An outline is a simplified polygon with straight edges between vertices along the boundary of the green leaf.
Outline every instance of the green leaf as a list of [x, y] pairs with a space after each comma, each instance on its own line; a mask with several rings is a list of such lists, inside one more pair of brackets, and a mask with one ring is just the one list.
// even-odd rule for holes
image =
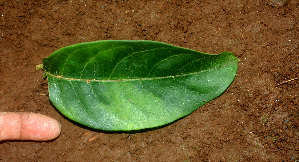
[[209, 101], [217, 97], [225, 91], [231, 83], [236, 75], [237, 69], [238, 59], [231, 53], [224, 52], [218, 55], [208, 54], [174, 46], [163, 43], [150, 41], [99, 41], [93, 42], [77, 44], [62, 48], [43, 60], [43, 69], [48, 79], [50, 100], [59, 111], [67, 117], [74, 121], [92, 128], [113, 131], [126, 131], [157, 127], [172, 122], [189, 114]]

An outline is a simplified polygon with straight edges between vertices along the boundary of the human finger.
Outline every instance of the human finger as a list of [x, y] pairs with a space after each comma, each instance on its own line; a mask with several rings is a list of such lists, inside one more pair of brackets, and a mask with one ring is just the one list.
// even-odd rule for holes
[[7, 140], [25, 140], [42, 141], [46, 141], [51, 140], [56, 138], [60, 135], [61, 129], [59, 122], [52, 118], [45, 115], [33, 113], [13, 112], [0, 112], [0, 141]]

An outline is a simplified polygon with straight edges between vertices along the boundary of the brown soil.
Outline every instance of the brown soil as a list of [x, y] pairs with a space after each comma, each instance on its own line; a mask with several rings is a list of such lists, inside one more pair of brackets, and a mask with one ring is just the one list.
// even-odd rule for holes
[[[299, 120], [298, 99], [299, 55], [298, 51], [299, 39], [299, 1], [293, 0], [287, 5], [283, 7], [276, 7], [269, 5], [267, 1], [245, 0], [188, 1], [174, 0], [159, 0], [155, 1], [137, 0], [110, 0], [89, 2], [85, 0], [73, 0], [37, 1], [31, 0], [23, 1], [0, 0], [0, 103], [1, 111], [34, 112], [50, 116], [61, 122], [62, 132], [58, 139], [48, 142], [18, 142], [8, 141], [0, 143], [0, 161], [209, 161], [292, 161], [299, 160]], [[41, 63], [42, 59], [62, 47], [76, 43], [107, 39], [114, 40], [126, 39], [141, 40], [155, 40], [208, 53], [219, 53], [225, 51], [233, 52], [240, 60], [236, 79], [223, 95], [201, 107], [190, 115], [174, 123], [158, 129], [139, 133], [113, 133], [91, 130], [80, 126], [64, 118], [51, 104], [47, 95], [47, 80], [43, 79], [43, 71], [35, 71], [35, 66]]]

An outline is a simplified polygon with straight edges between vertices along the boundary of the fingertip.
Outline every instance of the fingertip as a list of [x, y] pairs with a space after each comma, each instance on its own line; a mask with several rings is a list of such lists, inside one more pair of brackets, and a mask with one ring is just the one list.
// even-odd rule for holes
[[30, 113], [24, 113], [22, 117], [22, 124], [21, 126], [22, 132], [21, 136], [23, 140], [45, 141], [52, 140], [56, 138], [60, 135], [61, 130], [61, 126], [59, 122], [56, 120], [48, 116], [40, 114]]

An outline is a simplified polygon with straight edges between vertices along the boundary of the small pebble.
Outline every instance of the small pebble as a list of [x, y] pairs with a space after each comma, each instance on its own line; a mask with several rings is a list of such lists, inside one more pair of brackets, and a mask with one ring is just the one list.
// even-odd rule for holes
[[271, 6], [282, 7], [286, 5], [291, 1], [289, 0], [271, 0], [270, 4]]

